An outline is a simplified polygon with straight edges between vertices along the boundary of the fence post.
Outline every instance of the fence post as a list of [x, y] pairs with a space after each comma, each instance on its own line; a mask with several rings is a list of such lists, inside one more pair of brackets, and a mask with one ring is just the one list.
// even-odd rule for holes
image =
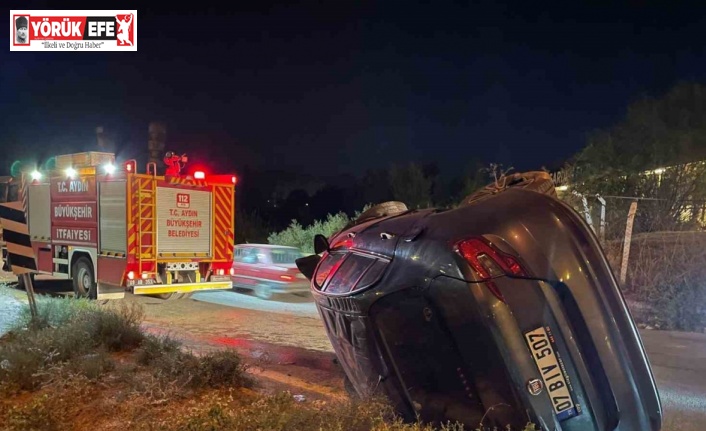
[[606, 200], [599, 195], [595, 195], [601, 204], [600, 219], [599, 230], [600, 236], [600, 240], [601, 244], [605, 246], [605, 231], [606, 223], [605, 225], [606, 205]]
[[576, 191], [572, 191], [573, 194], [581, 199], [583, 206], [584, 212], [584, 216], [587, 223], [594, 232], [595, 234], [595, 228], [593, 224], [591, 215], [590, 211], [586, 197], [582, 194]]
[[631, 239], [633, 227], [633, 223], [635, 216], [637, 208], [637, 201], [633, 201], [630, 206], [627, 219], [624, 242], [620, 276], [620, 283], [622, 288], [626, 281], [627, 273], [627, 269], [629, 258]]

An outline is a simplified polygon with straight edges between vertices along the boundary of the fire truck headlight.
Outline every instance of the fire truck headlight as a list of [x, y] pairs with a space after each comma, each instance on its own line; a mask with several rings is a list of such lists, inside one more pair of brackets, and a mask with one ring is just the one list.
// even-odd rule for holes
[[66, 176], [71, 178], [74, 177], [76, 174], [76, 170], [72, 168], [67, 168], [65, 171]]
[[35, 170], [31, 173], [31, 178], [36, 181], [41, 180], [42, 176], [42, 175], [39, 171]]
[[111, 175], [115, 172], [115, 166], [111, 164], [107, 164], [104, 166], [104, 170], [106, 174]]

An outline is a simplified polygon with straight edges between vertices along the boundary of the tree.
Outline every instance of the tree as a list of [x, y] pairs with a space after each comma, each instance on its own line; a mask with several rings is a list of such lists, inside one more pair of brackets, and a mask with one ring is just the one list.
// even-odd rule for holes
[[706, 87], [696, 83], [679, 83], [661, 98], [645, 97], [631, 104], [624, 119], [613, 127], [598, 131], [590, 137], [587, 147], [579, 153], [575, 159], [576, 177], [575, 189], [584, 194], [600, 194], [604, 196], [620, 196], [650, 198], [641, 202], [635, 227], [636, 231], [674, 229], [683, 224], [688, 213], [696, 214], [696, 209], [706, 201], [706, 165], [699, 162], [706, 158]]
[[328, 238], [345, 227], [350, 221], [356, 219], [363, 212], [370, 208], [367, 204], [361, 211], [357, 211], [351, 219], [345, 212], [339, 212], [335, 214], [328, 214], [324, 220], [316, 220], [310, 225], [305, 227], [297, 220], [292, 220], [290, 225], [285, 229], [279, 232], [273, 232], [268, 237], [268, 242], [272, 244], [292, 246], [300, 248], [305, 253], [310, 254], [314, 254], [313, 243], [315, 234], [322, 234]]
[[431, 204], [431, 181], [425, 176], [421, 167], [415, 163], [410, 163], [405, 166], [393, 165], [390, 171], [389, 178], [393, 198], [398, 201], [404, 202], [409, 208], [413, 209], [430, 206]]

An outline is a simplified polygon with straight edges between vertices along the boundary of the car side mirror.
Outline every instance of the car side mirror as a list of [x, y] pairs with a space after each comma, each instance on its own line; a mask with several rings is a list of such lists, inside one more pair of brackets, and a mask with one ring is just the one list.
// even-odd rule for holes
[[328, 252], [330, 250], [330, 246], [327, 239], [324, 235], [320, 234], [316, 234], [314, 238], [314, 250], [316, 254], [320, 254], [324, 252]]
[[302, 274], [310, 281], [312, 280], [315, 271], [318, 264], [321, 259], [321, 257], [315, 254], [305, 257], [299, 258], [295, 260], [297, 267]]

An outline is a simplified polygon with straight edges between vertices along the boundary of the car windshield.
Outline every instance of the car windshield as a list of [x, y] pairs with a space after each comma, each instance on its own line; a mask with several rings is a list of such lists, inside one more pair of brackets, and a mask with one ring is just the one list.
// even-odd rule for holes
[[276, 248], [271, 250], [272, 264], [294, 264], [296, 259], [305, 256], [299, 249], [287, 248]]

